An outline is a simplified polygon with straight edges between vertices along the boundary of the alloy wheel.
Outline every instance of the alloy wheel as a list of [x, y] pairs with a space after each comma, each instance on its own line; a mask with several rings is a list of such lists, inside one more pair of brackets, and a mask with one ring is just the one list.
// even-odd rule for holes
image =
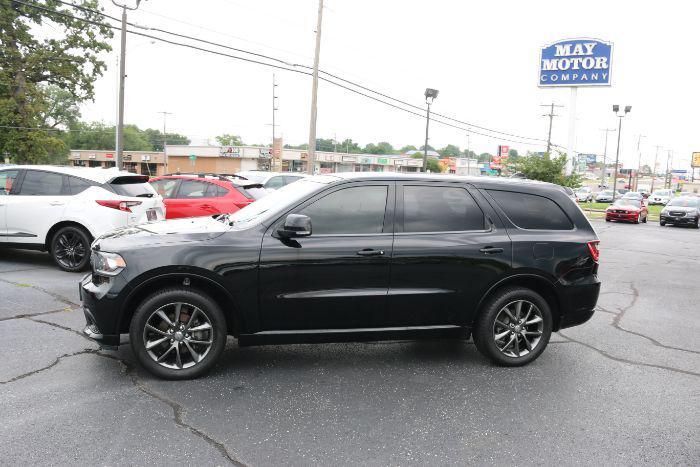
[[210, 319], [203, 310], [191, 304], [180, 302], [175, 302], [163, 306], [154, 311], [147, 320], [143, 332], [143, 344], [148, 355], [157, 363], [166, 368], [178, 370], [190, 368], [202, 362], [212, 348], [213, 342], [213, 327]]
[[83, 262], [87, 253], [86, 246], [83, 242], [82, 238], [74, 231], [66, 231], [61, 233], [55, 244], [55, 250], [54, 254], [57, 261], [64, 267], [68, 269], [74, 269], [80, 266]]
[[496, 316], [493, 327], [493, 336], [496, 346], [502, 354], [514, 358], [522, 357], [533, 351], [540, 343], [543, 333], [544, 322], [542, 313], [536, 305], [526, 300], [516, 300], [503, 307]]

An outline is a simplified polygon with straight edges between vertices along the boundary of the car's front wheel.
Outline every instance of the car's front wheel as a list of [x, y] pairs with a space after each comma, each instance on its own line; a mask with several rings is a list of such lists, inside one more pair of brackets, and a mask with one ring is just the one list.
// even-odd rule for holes
[[209, 297], [200, 291], [187, 288], [173, 288], [158, 292], [145, 299], [136, 310], [130, 325], [130, 341], [132, 349], [139, 361], [148, 371], [161, 378], [173, 380], [189, 379], [198, 377], [210, 370], [225, 348], [227, 332], [226, 320], [219, 306]]
[[548, 343], [552, 330], [552, 320], [550, 308], [545, 300], [538, 294], [530, 289], [522, 287], [507, 287], [499, 291], [488, 300], [476, 321], [473, 333], [475, 343], [478, 350], [493, 361], [504, 366], [522, 366], [534, 361], [544, 350]]
[[91, 243], [89, 235], [86, 231], [78, 227], [72, 226], [66, 226], [56, 231], [51, 240], [50, 251], [52, 257], [58, 266], [62, 269], [69, 272], [75, 272], [83, 270], [88, 266], [90, 258], [90, 247]]

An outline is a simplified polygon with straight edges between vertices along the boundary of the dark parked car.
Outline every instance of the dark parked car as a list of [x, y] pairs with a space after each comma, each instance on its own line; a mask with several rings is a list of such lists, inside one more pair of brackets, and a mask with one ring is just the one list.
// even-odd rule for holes
[[506, 366], [520, 366], [534, 361], [545, 348], [553, 331], [586, 322], [593, 314], [599, 292], [597, 235], [577, 205], [556, 185], [524, 180], [391, 174], [341, 174], [310, 177], [284, 187], [233, 214], [162, 222], [113, 231], [94, 242], [93, 273], [84, 277], [79, 286], [87, 323], [85, 333], [107, 347], [117, 347], [121, 333], [129, 332], [133, 351], [144, 368], [165, 379], [194, 378], [211, 368], [224, 350], [227, 335], [236, 336], [239, 346], [276, 343], [374, 340], [451, 334], [472, 335], [478, 349], [493, 361]]
[[663, 226], [667, 224], [676, 225], [690, 225], [696, 228], [700, 228], [700, 198], [686, 196], [688, 197], [680, 197], [671, 199], [662, 210], [660, 214], [660, 225]]

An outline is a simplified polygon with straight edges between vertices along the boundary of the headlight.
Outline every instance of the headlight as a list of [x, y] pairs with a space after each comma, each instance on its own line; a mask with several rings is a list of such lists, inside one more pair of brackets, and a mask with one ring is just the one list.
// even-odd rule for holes
[[120, 273], [126, 266], [124, 259], [119, 254], [105, 252], [93, 251], [91, 259], [93, 271], [99, 275], [114, 276]]
[[686, 217], [695, 217], [697, 213], [690, 211], [685, 214]]

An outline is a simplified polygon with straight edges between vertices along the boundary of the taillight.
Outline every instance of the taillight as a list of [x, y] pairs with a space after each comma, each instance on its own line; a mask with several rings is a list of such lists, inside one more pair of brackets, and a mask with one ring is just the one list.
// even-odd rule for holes
[[130, 208], [142, 204], [142, 202], [138, 201], [130, 201], [108, 200], [96, 200], [97, 203], [102, 206], [118, 210], [125, 212], [132, 212]]
[[598, 240], [593, 240], [595, 241], [591, 241], [587, 242], [587, 245], [592, 258], [595, 262], [598, 262], [600, 253], [599, 250], [598, 245], [600, 241]]

